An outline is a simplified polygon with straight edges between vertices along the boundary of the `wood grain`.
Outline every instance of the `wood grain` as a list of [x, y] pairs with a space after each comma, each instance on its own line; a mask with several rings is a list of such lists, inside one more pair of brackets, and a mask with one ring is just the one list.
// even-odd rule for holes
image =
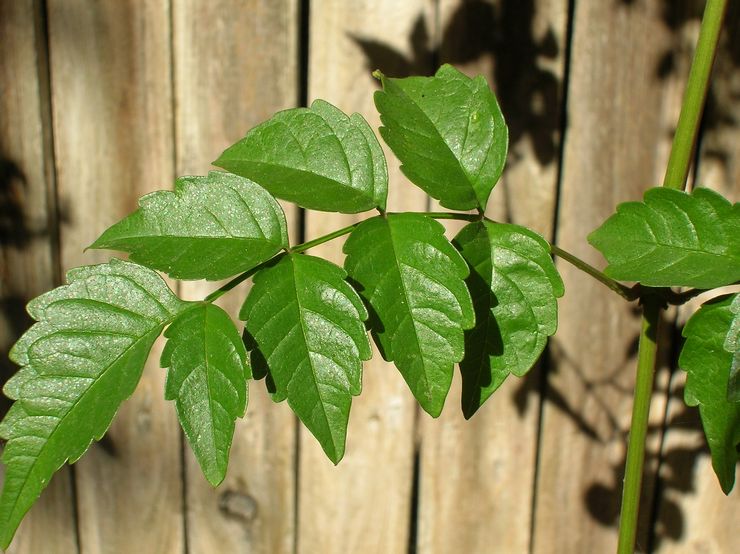
[[[422, 444], [418, 550], [425, 553], [466, 552], [525, 552], [529, 551], [540, 405], [538, 392], [539, 376], [536, 368], [523, 381], [510, 377], [470, 421], [464, 421], [460, 407], [461, 383], [457, 372], [443, 413], [438, 421], [424, 419]], [[511, 142], [509, 159], [502, 181], [494, 190], [486, 212], [490, 217], [529, 226], [549, 238], [552, 233], [557, 190], [560, 96], [564, 61], [567, 2], [469, 3], [456, 0], [442, 0], [441, 5], [441, 62], [450, 62], [470, 75], [483, 74], [496, 93], [510, 129]], [[546, 56], [542, 52], [545, 42], [552, 44]], [[538, 106], [531, 103], [538, 96], [541, 102]], [[539, 158], [537, 147], [546, 149]], [[451, 232], [460, 225], [450, 226]]]
[[[618, 513], [635, 367], [635, 339], [639, 330], [636, 310], [603, 286], [560, 261], [558, 266], [565, 280], [566, 294], [560, 304], [560, 327], [553, 343], [553, 359], [543, 413], [533, 544], [535, 553], [615, 551]], [[590, 263], [603, 267], [604, 263], [586, 241], [586, 236], [610, 215], [620, 201], [640, 199], [643, 190], [660, 182], [665, 166], [664, 146], [676, 119], [665, 109], [674, 105], [675, 88], [659, 77], [660, 58], [671, 45], [671, 36], [663, 20], [663, 1], [577, 3], [574, 14], [561, 188], [556, 243]], [[656, 452], [661, 434], [653, 431], [648, 441], [648, 463], [641, 506], [641, 523], [650, 523]], [[651, 424], [658, 429], [665, 408], [664, 395], [657, 393], [651, 407]], [[638, 532], [638, 551], [646, 548], [648, 524]], [[665, 373], [659, 372], [657, 390], [665, 389]]]
[[[53, 154], [49, 131], [50, 113], [45, 37], [40, 2], [1, 0], [0, 5], [0, 163], [0, 322], [0, 366], [2, 382], [6, 381], [17, 369], [7, 358], [8, 350], [31, 323], [23, 307], [32, 298], [52, 288], [58, 281], [57, 253], [55, 249], [56, 225], [56, 204], [53, 174]], [[30, 554], [38, 552], [65, 553], [78, 552], [72, 484], [72, 471], [66, 467], [57, 473], [36, 504], [23, 521], [8, 552], [15, 554]], [[2, 414], [9, 408], [9, 400], [2, 399]]]
[[[293, 107], [298, 97], [298, 0], [221, 0], [208, 3], [193, 1], [173, 3], [173, 34], [175, 74], [177, 174], [204, 174], [221, 151], [244, 136], [248, 129], [268, 118], [277, 110]], [[251, 381], [246, 419], [237, 422], [227, 478], [216, 490], [204, 478], [189, 446], [185, 446], [186, 530], [190, 552], [269, 553], [292, 552], [294, 544], [295, 454], [295, 419], [286, 404], [277, 405], [270, 401], [262, 381]], [[201, 299], [218, 285], [213, 283], [183, 282], [179, 288], [185, 298]], [[223, 297], [221, 304], [235, 319], [248, 289], [243, 286]], [[292, 240], [297, 237], [297, 209], [285, 205]]]
[[[107, 253], [82, 251], [107, 227], [134, 209], [139, 196], [151, 190], [171, 187], [173, 178], [173, 131], [169, 1], [86, 2], [79, 0], [52, 0], [48, 2], [51, 82], [59, 198], [61, 207], [69, 215], [60, 228], [61, 262], [64, 268], [107, 260]], [[163, 373], [158, 364], [160, 342], [154, 348], [135, 395], [123, 405], [102, 443], [95, 443], [78, 465], [77, 479], [81, 549], [85, 552], [147, 552], [178, 553], [184, 550], [180, 441], [174, 410], [163, 399]]]
[[[315, 552], [330, 553], [356, 552], [389, 554], [406, 552], [409, 542], [414, 445], [415, 401], [395, 367], [384, 362], [376, 350], [372, 361], [365, 363], [362, 395], [354, 398], [349, 423], [346, 455], [337, 467], [332, 466], [309, 431], [301, 430], [299, 483], [298, 552], [308, 554]], [[371, 97], [377, 85], [370, 75], [372, 69], [379, 68], [391, 76], [414, 60], [408, 37], [420, 20], [429, 23], [433, 2], [417, 0], [402, 3], [385, 0], [376, 2], [329, 0], [311, 1], [310, 25], [309, 99], [324, 98], [348, 113], [360, 112], [376, 130], [380, 123]], [[386, 149], [390, 176], [388, 210], [424, 210], [427, 204], [426, 196], [419, 190], [402, 182], [396, 159]], [[306, 239], [313, 238], [372, 214], [345, 217], [337, 214], [309, 212], [306, 219]], [[311, 251], [340, 264], [344, 261], [341, 252], [342, 239]]]

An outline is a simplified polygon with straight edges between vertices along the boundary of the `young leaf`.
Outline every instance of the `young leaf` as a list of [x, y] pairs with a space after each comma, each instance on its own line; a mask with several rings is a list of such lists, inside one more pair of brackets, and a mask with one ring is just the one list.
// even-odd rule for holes
[[215, 280], [229, 277], [250, 269], [271, 257], [288, 244], [286, 221], [281, 207], [268, 192], [253, 182], [238, 176], [215, 171], [204, 177], [181, 177], [176, 182], [174, 192], [160, 191], [143, 196], [139, 201], [140, 208], [104, 232], [90, 247], [99, 249], [106, 248], [128, 252], [132, 260], [167, 273], [176, 279], [204, 279]]
[[281, 258], [278, 263], [257, 273], [254, 279], [254, 285], [241, 310], [240, 318], [245, 320], [248, 338], [258, 349], [252, 351], [252, 361], [255, 371], [268, 371], [275, 388], [273, 399], [278, 402], [288, 398], [288, 404], [318, 440], [328, 457], [336, 464], [343, 458], [351, 398], [361, 392], [362, 361], [371, 358], [370, 344], [363, 323], [367, 318], [367, 312], [359, 296], [344, 279], [346, 275], [342, 269], [325, 260], [307, 255], [291, 254]]
[[67, 272], [68, 283], [31, 301], [27, 310], [37, 322], [20, 338], [11, 351], [10, 358], [23, 367], [5, 384], [4, 393], [16, 401], [0, 425], [0, 436], [8, 440], [2, 458], [7, 467], [0, 503], [0, 547], [7, 547], [21, 519], [48, 483], [52, 475], [66, 461], [73, 463], [81, 457], [93, 440], [99, 440], [107, 430], [120, 404], [131, 395], [139, 379], [151, 346], [165, 325], [188, 305], [175, 296], [155, 272], [135, 264], [114, 259], [107, 264], [77, 268]]
[[181, 425], [205, 476], [214, 487], [220, 484], [225, 477], [236, 418], [244, 415], [247, 402], [247, 378], [251, 377], [245, 348], [240, 335], [227, 313], [215, 305], [202, 303], [195, 306], [179, 315], [163, 334], [169, 339], [161, 355], [161, 366], [170, 369], [167, 376], [164, 398], [176, 401], [176, 409]]
[[214, 164], [258, 183], [278, 197], [295, 203], [305, 208], [346, 213], [356, 213], [377, 208], [385, 209], [388, 177], [385, 159], [380, 144], [365, 120], [358, 113], [349, 117], [332, 105], [322, 100], [315, 100], [310, 108], [298, 108], [281, 111], [265, 122], [249, 131], [245, 138], [225, 150]]
[[660, 287], [686, 286], [708, 289], [733, 283], [740, 279], [740, 204], [733, 205], [717, 193], [705, 188], [697, 188], [691, 194], [658, 186], [646, 191], [643, 202], [625, 202], [616, 207], [618, 211], [588, 237], [589, 242], [603, 254], [609, 263], [605, 273], [615, 279], [640, 282], [645, 285]]
[[712, 457], [712, 464], [723, 491], [727, 494], [733, 489], [740, 439], [740, 403], [727, 401], [728, 380], [734, 355], [723, 348], [734, 315], [731, 310], [732, 301], [740, 296], [736, 294], [705, 303], [689, 320], [682, 331], [686, 340], [679, 358], [679, 366], [688, 373], [685, 391], [685, 403], [690, 406], [699, 406], [703, 426]]
[[727, 398], [729, 402], [740, 402], [740, 303], [740, 294], [736, 294], [730, 308], [732, 315], [732, 321], [724, 342], [724, 349], [732, 355], [732, 360], [727, 391]]
[[345, 269], [373, 311], [369, 326], [385, 360], [394, 362], [424, 410], [435, 418], [440, 414], [452, 380], [453, 364], [461, 360], [464, 352], [463, 331], [474, 326], [474, 314], [471, 298], [463, 280], [469, 273], [465, 261], [445, 237], [443, 226], [433, 219], [418, 214], [399, 214], [368, 219], [354, 230], [345, 244]]
[[476, 326], [465, 334], [465, 355], [460, 365], [463, 382], [462, 407], [465, 417], [469, 419], [511, 373], [521, 377], [532, 367], [541, 354], [549, 337], [555, 333], [557, 326], [557, 298], [564, 294], [563, 284], [551, 258], [548, 243], [534, 232], [516, 225], [480, 222], [468, 224], [453, 240], [472, 270], [466, 281], [472, 296], [475, 310]]
[[485, 208], [489, 195], [502, 173], [506, 157], [508, 144], [508, 131], [496, 99], [482, 75], [471, 79], [449, 65], [443, 65], [433, 77], [388, 78], [379, 73], [384, 90], [375, 92], [375, 104], [381, 116], [380, 134], [402, 163], [401, 169], [410, 180], [440, 202], [443, 206], [453, 209]]

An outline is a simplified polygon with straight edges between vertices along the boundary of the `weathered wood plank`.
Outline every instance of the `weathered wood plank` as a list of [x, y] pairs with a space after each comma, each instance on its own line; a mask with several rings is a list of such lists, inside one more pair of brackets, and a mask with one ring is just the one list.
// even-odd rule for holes
[[[47, 62], [41, 3], [33, 0], [1, 0], [0, 5], [0, 143], [0, 322], [0, 377], [3, 383], [18, 369], [6, 358], [10, 347], [31, 323], [24, 309], [25, 304], [32, 298], [52, 288], [58, 280], [55, 246], [56, 226], [56, 208], [53, 174], [53, 155], [48, 126], [50, 113]], [[64, 468], [59, 471], [20, 527], [8, 552], [17, 554], [42, 552], [59, 553], [78, 552], [71, 473], [70, 469]], [[6, 412], [10, 402], [3, 398], [2, 415]]]
[[[675, 553], [726, 552], [740, 552], [740, 536], [737, 532], [737, 524], [740, 519], [740, 497], [735, 490], [728, 498], [722, 493], [713, 471], [697, 410], [686, 406], [683, 400], [685, 373], [677, 370], [672, 379], [666, 429], [661, 456], [658, 491], [660, 495], [655, 526], [654, 551], [663, 554]], [[731, 31], [740, 27], [740, 5], [731, 2], [715, 65], [709, 103], [706, 112], [696, 183], [711, 187], [734, 201], [740, 200], [740, 150], [737, 145], [740, 141], [740, 83], [737, 79], [740, 61], [736, 54], [740, 48], [740, 37]], [[699, 23], [698, 16], [676, 28], [678, 46], [684, 45], [690, 52], [695, 44]], [[679, 314], [680, 326], [697, 309], [705, 298], [699, 298], [689, 305], [683, 306]]]
[[[354, 399], [349, 424], [346, 456], [336, 468], [327, 460], [317, 442], [304, 428], [301, 432], [299, 488], [298, 552], [307, 554], [315, 552], [330, 553], [355, 552], [393, 554], [407, 551], [409, 537], [414, 447], [413, 434], [416, 404], [398, 371], [375, 351], [372, 361], [365, 364], [362, 395]], [[359, 111], [376, 130], [380, 123], [371, 97], [377, 85], [370, 75], [371, 69], [379, 68], [391, 76], [410, 64], [414, 54], [408, 43], [408, 36], [421, 21], [433, 21], [429, 16], [434, 3], [428, 0], [363, 2], [347, 2], [339, 0], [313, 0], [311, 4], [310, 22], [309, 99], [324, 98], [348, 113]], [[427, 208], [426, 195], [403, 182], [395, 159], [387, 149], [391, 182], [388, 210], [418, 210]], [[361, 214], [351, 217], [309, 212], [306, 219], [306, 236], [310, 239], [365, 217]], [[311, 252], [342, 264], [341, 240], [337, 240]]]
[[[607, 289], [565, 263], [558, 263], [567, 289], [560, 306], [560, 326], [552, 347], [553, 359], [543, 413], [536, 498], [533, 552], [609, 552], [615, 549], [623, 467], [630, 416], [635, 363], [634, 341], [639, 329], [636, 311]], [[670, 33], [662, 19], [664, 3], [655, 0], [636, 2], [579, 2], [575, 4], [563, 164], [557, 234], [558, 244], [596, 266], [605, 265], [598, 254], [586, 244], [586, 235], [604, 221], [620, 201], [640, 199], [643, 190], [660, 182], [665, 166], [665, 146], [675, 122], [675, 86], [659, 76], [661, 57], [671, 46]], [[647, 466], [641, 510], [641, 522], [650, 522], [655, 456], [660, 437], [658, 431], [649, 436]], [[651, 407], [651, 423], [659, 430], [665, 407], [665, 395], [657, 393]], [[644, 524], [638, 534], [638, 550], [646, 547], [647, 531]], [[659, 373], [657, 390], [665, 390], [665, 373]]]
[[[466, 2], [458, 0], [442, 0], [440, 18], [442, 31], [440, 61], [452, 63], [470, 75], [483, 74], [496, 93], [510, 129], [510, 153], [506, 173], [492, 195], [487, 212], [490, 217], [532, 227], [549, 239], [552, 232], [557, 191], [560, 96], [564, 60], [567, 2]], [[533, 370], [524, 381], [510, 378], [469, 422], [464, 420], [460, 407], [461, 383], [457, 373], [443, 413], [438, 421], [424, 419], [422, 444], [418, 552], [527, 552], [529, 548], [539, 421], [538, 370]]]
[[[173, 176], [173, 132], [170, 60], [170, 23], [169, 2], [162, 0], [147, 2], [97, 2], [50, 0], [48, 4], [51, 81], [59, 199], [69, 218], [61, 226], [61, 263], [64, 268], [108, 259], [107, 252], [83, 253], [83, 249], [105, 228], [134, 209], [139, 196], [151, 190], [171, 187]], [[103, 442], [94, 445], [77, 466], [77, 484], [81, 549], [86, 552], [151, 552], [176, 553], [184, 551], [180, 442], [174, 410], [163, 401], [163, 373], [158, 364], [160, 346], [155, 346], [135, 396], [124, 404]]]
[[[173, 4], [173, 35], [175, 74], [177, 174], [204, 174], [221, 151], [244, 135], [248, 129], [271, 116], [276, 111], [294, 106], [298, 96], [298, 0], [223, 0], [216, 2], [179, 2]], [[204, 478], [190, 448], [186, 445], [186, 530], [190, 552], [270, 553], [292, 552], [294, 544], [295, 454], [295, 419], [286, 404], [277, 405], [270, 401], [262, 381], [251, 381], [247, 416], [237, 423], [227, 477], [218, 489], [213, 489]], [[223, 298], [221, 304], [235, 318], [248, 289], [242, 286]], [[181, 283], [180, 290], [185, 298], [201, 299], [216, 285], [199, 283]], [[297, 209], [286, 205], [292, 239], [297, 236]]]

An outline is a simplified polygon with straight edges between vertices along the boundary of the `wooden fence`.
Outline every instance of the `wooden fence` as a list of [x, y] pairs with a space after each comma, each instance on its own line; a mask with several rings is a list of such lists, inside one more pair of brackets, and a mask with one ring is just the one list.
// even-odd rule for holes
[[[604, 265], [584, 239], [621, 201], [639, 199], [644, 188], [660, 183], [704, 2], [653, 0], [0, 0], [0, 264], [0, 363], [5, 380], [14, 370], [5, 353], [30, 322], [22, 307], [32, 297], [60, 283], [66, 268], [107, 260], [107, 253], [82, 251], [105, 228], [134, 209], [140, 194], [172, 186], [176, 174], [204, 174], [221, 151], [275, 111], [323, 97], [346, 111], [359, 111], [377, 128], [370, 70], [379, 67], [388, 75], [429, 74], [439, 63], [450, 62], [470, 73], [484, 73], [498, 95], [512, 134], [508, 168], [489, 205], [495, 217], [527, 225], [592, 263]], [[365, 366], [364, 391], [352, 407], [346, 458], [335, 468], [285, 405], [271, 403], [259, 382], [252, 389], [248, 415], [238, 424], [227, 479], [216, 491], [207, 484], [181, 435], [172, 406], [163, 400], [163, 376], [156, 347], [136, 394], [121, 409], [109, 433], [75, 466], [61, 470], [23, 523], [9, 552], [20, 553], [449, 553], [606, 553], [614, 550], [635, 361], [636, 311], [603, 287], [558, 260], [567, 288], [560, 305], [560, 327], [539, 367], [522, 380], [511, 379], [469, 423], [458, 413], [458, 380], [438, 421], [420, 412], [396, 370], [376, 357]], [[662, 358], [651, 415], [648, 467], [641, 510], [640, 550], [656, 552], [740, 552], [740, 495], [723, 496], [712, 472], [695, 412], [681, 401], [683, 374], [671, 369], [676, 352], [668, 350]], [[698, 180], [738, 199], [740, 176], [740, 3], [732, 1], [698, 156]], [[312, 238], [355, 219], [335, 214], [301, 214], [288, 207], [292, 239]], [[430, 202], [420, 190], [402, 185], [396, 162], [391, 160], [392, 210], [425, 210]], [[187, 282], [178, 287], [183, 297], [200, 298], [214, 285]], [[333, 260], [342, 259], [336, 241], [317, 250]], [[223, 305], [235, 312], [240, 295], [230, 295]], [[673, 322], [686, 316], [673, 313], [665, 327], [674, 340]]]

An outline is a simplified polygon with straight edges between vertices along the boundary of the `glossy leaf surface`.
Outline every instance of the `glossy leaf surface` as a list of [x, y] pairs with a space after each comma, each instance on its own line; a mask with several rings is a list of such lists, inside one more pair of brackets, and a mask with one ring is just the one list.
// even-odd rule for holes
[[689, 406], [698, 406], [704, 430], [712, 457], [712, 466], [726, 495], [733, 488], [740, 441], [740, 403], [727, 401], [728, 380], [734, 355], [723, 348], [734, 316], [731, 309], [733, 295], [706, 303], [692, 316], [684, 327], [683, 334], [686, 339], [679, 358], [679, 366], [687, 372], [685, 400]]
[[732, 319], [724, 343], [724, 349], [732, 355], [732, 361], [728, 383], [727, 398], [729, 402], [740, 402], [740, 303], [740, 294], [736, 294], [733, 301], [730, 306], [730, 311], [732, 315]]
[[462, 360], [464, 347], [463, 331], [474, 326], [473, 306], [464, 279], [468, 274], [468, 267], [463, 258], [445, 237], [443, 226], [433, 219], [416, 214], [397, 214], [368, 219], [355, 229], [345, 244], [345, 268], [371, 309], [370, 327], [383, 356], [388, 361], [394, 361], [422, 408], [434, 417], [440, 414], [452, 380], [453, 364]]
[[235, 175], [213, 171], [206, 177], [183, 177], [176, 180], [175, 191], [159, 191], [145, 195], [139, 201], [140, 208], [108, 229], [90, 247], [128, 251], [132, 260], [167, 273], [173, 278], [215, 280], [229, 277], [250, 269], [271, 257], [288, 244], [286, 221], [281, 207], [267, 191], [253, 182]]
[[528, 229], [516, 225], [480, 222], [470, 224], [461, 230], [454, 242], [470, 266], [470, 274], [466, 281], [472, 297], [475, 310], [476, 326], [465, 333], [465, 358], [459, 363], [463, 382], [462, 407], [465, 418], [470, 418], [510, 374], [522, 376], [535, 364], [544, 349], [548, 337], [555, 333], [557, 326], [557, 298], [564, 294], [563, 284], [551, 258], [549, 246], [543, 238]]
[[298, 108], [281, 111], [265, 122], [249, 131], [245, 138], [225, 150], [214, 164], [258, 183], [277, 197], [296, 203], [303, 207], [317, 210], [355, 213], [385, 207], [387, 192], [387, 170], [384, 155], [377, 139], [365, 120], [358, 113], [349, 117], [332, 105], [322, 100], [315, 100], [310, 108]]
[[252, 375], [247, 362], [247, 353], [240, 335], [227, 313], [218, 306], [203, 303], [195, 305], [178, 316], [164, 333], [168, 339], [161, 356], [161, 367], [169, 368], [165, 390], [165, 399], [176, 401], [176, 411], [186, 437], [208, 481], [215, 487], [222, 482], [226, 473], [236, 418], [244, 416], [247, 403], [247, 379]]
[[72, 463], [79, 459], [93, 441], [103, 436], [120, 404], [131, 395], [139, 379], [151, 346], [165, 324], [188, 305], [175, 296], [155, 272], [135, 264], [114, 259], [108, 264], [76, 268], [67, 273], [68, 283], [29, 302], [28, 311], [37, 322], [19, 340], [11, 351], [11, 359], [22, 367], [5, 385], [3, 392], [15, 402], [0, 425], [0, 436], [8, 440], [3, 455], [6, 471], [0, 505], [0, 547], [8, 545], [22, 517], [48, 483], [52, 475], [68, 460]]
[[705, 188], [697, 188], [691, 194], [662, 187], [647, 190], [643, 202], [628, 202], [619, 205], [616, 213], [588, 237], [589, 242], [603, 253], [609, 264], [605, 272], [614, 279], [639, 282], [645, 285], [660, 287], [687, 286], [707, 289], [729, 284], [740, 280], [740, 204], [733, 205], [717, 193]]
[[278, 401], [286, 400], [295, 413], [318, 440], [328, 457], [336, 464], [344, 455], [347, 425], [352, 396], [361, 392], [362, 361], [371, 358], [370, 346], [363, 322], [367, 319], [367, 312], [359, 296], [344, 279], [346, 273], [339, 267], [325, 260], [307, 255], [291, 254], [283, 257], [274, 265], [255, 274], [254, 285], [240, 313], [240, 318], [245, 320], [250, 346], [257, 347], [250, 352], [254, 372], [267, 372], [274, 386], [273, 400]]
[[381, 135], [401, 162], [401, 169], [408, 178], [447, 208], [463, 210], [477, 207], [484, 209], [492, 190], [502, 173], [508, 148], [508, 131], [495, 96], [482, 76], [471, 79], [450, 65], [443, 65], [433, 77], [412, 77], [397, 79], [380, 76], [384, 90], [375, 93], [375, 103], [381, 115]]

